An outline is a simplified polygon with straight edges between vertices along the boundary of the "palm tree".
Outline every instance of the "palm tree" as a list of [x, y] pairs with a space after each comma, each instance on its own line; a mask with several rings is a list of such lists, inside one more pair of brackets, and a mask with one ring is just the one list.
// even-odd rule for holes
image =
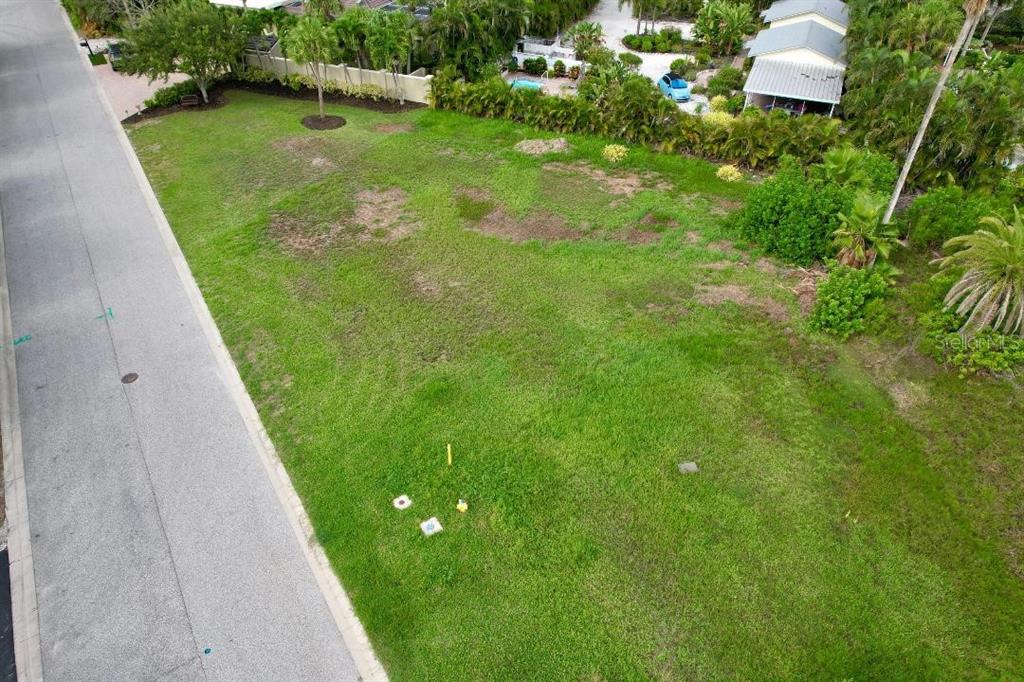
[[956, 40], [948, 52], [930, 101], [927, 107], [916, 135], [909, 150], [883, 219], [884, 224], [889, 223], [921, 144], [942, 93], [948, 80], [959, 52], [975, 20], [987, 8], [988, 0], [965, 0], [964, 4], [965, 18], [963, 25]]
[[837, 259], [841, 264], [858, 269], [873, 267], [878, 259], [886, 261], [893, 248], [898, 245], [898, 233], [895, 227], [883, 224], [881, 220], [885, 201], [869, 194], [860, 194], [855, 199], [849, 215], [839, 213], [840, 226], [833, 234], [834, 244], [837, 248]]
[[326, 64], [330, 63], [337, 53], [337, 40], [334, 32], [319, 19], [313, 16], [307, 15], [299, 19], [296, 23], [282, 38], [287, 55], [298, 62], [306, 65], [317, 87], [320, 119], [325, 118], [323, 91], [326, 78]]
[[399, 68], [407, 61], [411, 47], [411, 33], [407, 14], [400, 12], [379, 12], [374, 14], [370, 32], [366, 42], [374, 68], [390, 70], [400, 97], [400, 103], [404, 105], [404, 91], [398, 77]]
[[968, 317], [961, 332], [970, 333], [988, 327], [1010, 334], [1024, 335], [1024, 221], [1018, 208], [1014, 206], [1014, 220], [1008, 223], [998, 216], [987, 216], [979, 222], [984, 227], [971, 234], [957, 237], [945, 242], [944, 249], [953, 253], [933, 262], [938, 263], [941, 271], [964, 269], [963, 275], [945, 296], [946, 308], [955, 308], [957, 314]]
[[595, 48], [603, 45], [604, 41], [603, 30], [600, 24], [593, 22], [582, 22], [574, 26], [570, 31], [570, 35], [572, 39], [576, 58], [585, 62], [587, 58], [588, 53]]

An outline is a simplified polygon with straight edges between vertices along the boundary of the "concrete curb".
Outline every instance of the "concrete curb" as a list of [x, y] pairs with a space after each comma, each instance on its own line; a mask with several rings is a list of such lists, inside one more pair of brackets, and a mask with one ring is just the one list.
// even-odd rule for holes
[[[115, 127], [118, 139], [122, 146], [147, 205], [154, 218], [165, 246], [184, 287], [220, 370], [221, 377], [234, 400], [286, 516], [355, 664], [361, 680], [369, 682], [387, 682], [388, 675], [374, 653], [371, 643], [325, 553], [316, 539], [312, 524], [270, 439], [199, 289], [162, 209], [127, 136], [84, 52], [78, 51], [88, 69], [89, 77]], [[68, 30], [76, 44], [80, 41], [62, 7], [61, 15]]]
[[35, 579], [29, 525], [28, 507], [20, 429], [20, 415], [12, 324], [3, 232], [2, 208], [0, 210], [0, 337], [2, 360], [0, 371], [0, 437], [2, 436], [6, 511], [8, 527], [8, 545], [10, 565], [12, 618], [15, 659], [18, 680], [25, 682], [40, 682], [43, 678]]

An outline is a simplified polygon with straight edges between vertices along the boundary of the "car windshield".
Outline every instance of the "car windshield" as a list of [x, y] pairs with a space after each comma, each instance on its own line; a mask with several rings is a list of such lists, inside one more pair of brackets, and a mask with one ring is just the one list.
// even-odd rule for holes
[[675, 88], [684, 88], [688, 86], [685, 80], [679, 79], [675, 79], [671, 81], [671, 86]]

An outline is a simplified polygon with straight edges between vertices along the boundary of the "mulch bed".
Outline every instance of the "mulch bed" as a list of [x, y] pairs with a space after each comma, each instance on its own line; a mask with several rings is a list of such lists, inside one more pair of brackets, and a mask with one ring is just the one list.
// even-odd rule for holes
[[346, 120], [342, 116], [326, 115], [322, 118], [317, 114], [304, 117], [301, 124], [308, 129], [315, 130], [331, 130], [339, 128], [346, 124]]
[[[262, 84], [251, 83], [228, 79], [214, 85], [209, 91], [210, 103], [197, 106], [182, 107], [179, 103], [169, 107], [149, 108], [124, 119], [123, 123], [135, 123], [151, 118], [184, 111], [203, 111], [222, 106], [228, 101], [224, 94], [230, 90], [244, 90], [269, 95], [309, 101], [317, 101], [316, 89], [302, 88], [297, 91], [278, 82]], [[335, 93], [324, 93], [324, 102], [362, 108], [382, 113], [399, 113], [424, 108], [424, 104], [407, 101], [404, 105], [395, 100], [385, 100], [375, 101], [368, 99], [362, 99]]]

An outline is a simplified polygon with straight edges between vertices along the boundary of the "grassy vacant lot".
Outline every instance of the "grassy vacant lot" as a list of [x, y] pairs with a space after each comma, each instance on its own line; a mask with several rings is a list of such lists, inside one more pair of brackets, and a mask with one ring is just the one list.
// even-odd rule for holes
[[[600, 140], [570, 137], [571, 150], [533, 157], [513, 147], [540, 134], [525, 127], [428, 111], [393, 116], [335, 107], [349, 122], [341, 130], [311, 133], [298, 124], [314, 105], [231, 91], [227, 107], [146, 121], [130, 132], [190, 264], [332, 561], [394, 680], [779, 678], [860, 679], [1012, 677], [1024, 673], [1024, 542], [1021, 396], [1007, 383], [959, 379], [882, 339], [838, 344], [807, 332], [800, 309], [801, 274], [781, 269], [727, 241], [724, 214], [743, 200], [747, 187], [719, 182], [706, 162], [634, 151], [617, 169], [604, 164]], [[445, 532], [425, 540], [416, 524], [437, 514]], [[403, 492], [413, 497], [413, 509], [398, 513], [389, 502]], [[697, 460], [700, 473], [681, 476], [678, 462]], [[445, 466], [445, 443], [454, 445], [454, 467]], [[464, 516], [454, 510], [460, 496], [471, 506]]]

